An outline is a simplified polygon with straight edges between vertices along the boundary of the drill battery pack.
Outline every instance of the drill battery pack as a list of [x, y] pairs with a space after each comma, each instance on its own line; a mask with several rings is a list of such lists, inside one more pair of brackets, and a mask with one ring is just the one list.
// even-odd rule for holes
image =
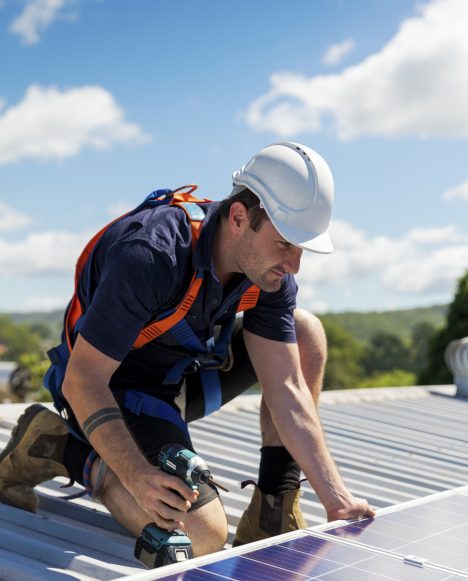
[[174, 531], [167, 531], [159, 528], [153, 523], [148, 524], [150, 525], [145, 526], [140, 537], [136, 540], [134, 555], [139, 560], [147, 567], [151, 569], [178, 562], [187, 560], [193, 557], [191, 542], [185, 534]]

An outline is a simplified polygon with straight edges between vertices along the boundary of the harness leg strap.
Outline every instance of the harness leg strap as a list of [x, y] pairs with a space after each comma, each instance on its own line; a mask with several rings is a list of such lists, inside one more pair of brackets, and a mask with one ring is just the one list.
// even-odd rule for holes
[[99, 464], [97, 470], [96, 477], [96, 481], [93, 490], [93, 498], [99, 500], [102, 495], [105, 478], [108, 472], [108, 467], [106, 463], [102, 458], [98, 457]]

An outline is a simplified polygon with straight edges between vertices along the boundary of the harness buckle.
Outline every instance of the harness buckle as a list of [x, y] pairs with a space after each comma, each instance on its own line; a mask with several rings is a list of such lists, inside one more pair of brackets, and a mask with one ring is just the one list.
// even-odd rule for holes
[[210, 352], [201, 355], [196, 358], [196, 360], [200, 366], [207, 370], [215, 370], [226, 371], [232, 368], [233, 363], [232, 350], [231, 346], [232, 345], [228, 344], [227, 349], [228, 355], [224, 356], [218, 353]]

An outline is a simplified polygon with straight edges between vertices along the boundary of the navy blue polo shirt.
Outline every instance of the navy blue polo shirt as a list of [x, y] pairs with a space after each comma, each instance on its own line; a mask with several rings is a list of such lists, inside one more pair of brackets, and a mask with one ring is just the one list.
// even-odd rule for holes
[[[196, 248], [192, 251], [192, 232], [188, 218], [182, 209], [172, 206], [146, 208], [121, 219], [108, 229], [99, 242], [80, 279], [78, 291], [85, 313], [80, 332], [85, 339], [101, 352], [121, 362], [110, 383], [111, 388], [133, 388], [145, 391], [162, 390], [161, 384], [167, 372], [187, 351], [176, 342], [169, 331], [140, 349], [132, 349], [132, 345], [143, 327], [177, 305], [188, 288], [195, 268], [200, 267], [205, 271], [203, 284], [186, 320], [200, 339], [205, 342], [212, 336], [214, 326], [222, 324], [232, 316], [243, 293], [253, 284], [242, 274], [236, 275], [227, 288], [223, 288], [216, 275], [212, 259], [212, 249], [215, 231], [219, 216], [219, 202], [208, 203], [208, 209]], [[278, 291], [269, 293], [261, 291], [256, 307], [245, 312], [243, 322], [244, 328], [262, 337], [283, 342], [296, 342], [293, 313], [296, 304], [297, 286], [293, 276], [286, 275]]]

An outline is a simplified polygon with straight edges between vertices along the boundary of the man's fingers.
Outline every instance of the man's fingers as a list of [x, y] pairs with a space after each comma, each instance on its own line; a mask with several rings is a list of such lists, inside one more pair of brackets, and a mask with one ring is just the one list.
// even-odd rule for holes
[[180, 478], [176, 476], [165, 474], [163, 479], [158, 483], [168, 489], [178, 492], [183, 498], [191, 503], [195, 502], [198, 497], [198, 491], [195, 491], [189, 486]]
[[366, 499], [356, 499], [360, 502], [360, 506], [356, 508], [356, 517], [362, 516], [363, 517], [372, 517], [376, 515], [375, 511], [368, 503]]
[[183, 529], [185, 526], [183, 522], [178, 520], [166, 519], [162, 518], [158, 513], [154, 513], [152, 516], [157, 526], [163, 529], [171, 531], [177, 529]]
[[170, 507], [179, 511], [186, 512], [191, 508], [192, 502], [183, 498], [179, 495], [164, 487], [159, 495], [158, 495], [160, 500]]
[[179, 521], [183, 521], [186, 515], [186, 511], [180, 511], [171, 507], [164, 502], [159, 499], [155, 504], [154, 509], [160, 517], [166, 520]]
[[331, 522], [335, 520], [344, 520], [356, 518], [365, 518], [374, 517], [376, 513], [374, 509], [369, 506], [367, 500], [363, 499], [359, 499], [355, 498], [353, 503], [349, 507], [335, 510], [328, 511], [327, 514], [328, 521]]

